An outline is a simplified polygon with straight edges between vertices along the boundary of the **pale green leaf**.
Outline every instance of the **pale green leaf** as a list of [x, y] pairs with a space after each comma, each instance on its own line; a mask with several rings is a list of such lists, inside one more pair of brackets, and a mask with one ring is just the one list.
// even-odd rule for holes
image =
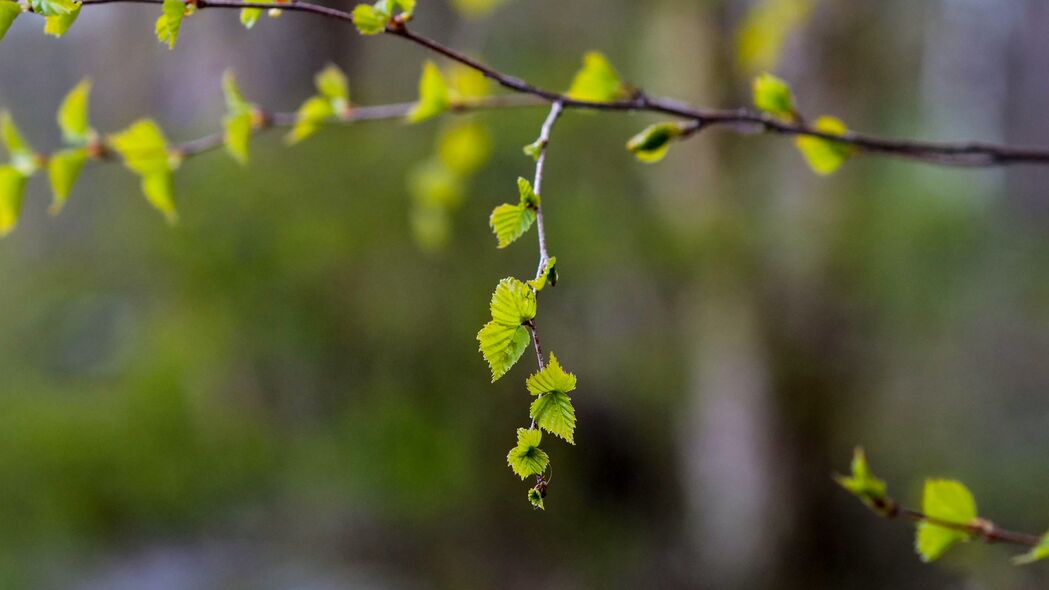
[[352, 20], [359, 33], [363, 35], [374, 35], [383, 33], [392, 15], [387, 12], [385, 13], [378, 10], [373, 6], [365, 4], [358, 4], [352, 12]]
[[0, 237], [6, 236], [16, 227], [20, 216], [24, 195], [26, 176], [11, 165], [0, 166]]
[[39, 169], [39, 161], [36, 154], [22, 136], [9, 112], [3, 110], [0, 114], [0, 138], [11, 157], [11, 165], [24, 176], [32, 176]]
[[563, 439], [569, 443], [574, 445], [574, 431], [576, 422], [575, 413], [570, 397], [562, 392], [555, 391], [538, 396], [530, 406], [530, 415], [540, 428]]
[[520, 176], [517, 181], [519, 192], [519, 203], [524, 206], [535, 208], [540, 207], [540, 197], [533, 189], [532, 185], [528, 180]]
[[84, 79], [67, 94], [59, 108], [57, 115], [57, 121], [62, 133], [65, 142], [71, 145], [79, 146], [87, 143], [93, 134], [89, 122], [88, 110], [90, 94], [92, 86], [90, 80]]
[[525, 155], [530, 157], [537, 162], [546, 143], [541, 139], [537, 139], [535, 142], [525, 145], [522, 150]]
[[563, 370], [552, 352], [544, 369], [530, 376], [526, 381], [526, 385], [531, 395], [541, 395], [553, 392], [568, 393], [574, 390], [576, 386], [576, 376]]
[[74, 9], [67, 13], [46, 17], [45, 24], [44, 33], [56, 37], [62, 37], [76, 21], [81, 11], [81, 3], [76, 3]]
[[140, 119], [124, 130], [108, 137], [109, 146], [122, 157], [126, 166], [139, 175], [147, 175], [172, 169], [172, 159], [165, 136], [157, 124], [152, 119]]
[[34, 13], [47, 17], [67, 15], [79, 9], [79, 4], [73, 0], [29, 0], [29, 3]]
[[874, 476], [870, 469], [863, 448], [857, 447], [854, 451], [851, 467], [851, 476], [835, 475], [835, 481], [845, 489], [856, 496], [868, 506], [878, 512], [883, 513], [892, 507], [885, 504], [887, 487], [884, 481]]
[[[961, 525], [972, 525], [977, 518], [977, 508], [971, 492], [961, 483], [955, 480], [931, 479], [925, 482], [923, 497], [923, 511], [926, 516], [945, 522]], [[957, 542], [967, 540], [972, 536], [965, 532], [940, 526], [927, 521], [921, 521], [918, 526], [916, 548], [923, 561], [930, 562], [936, 559]]]
[[223, 93], [227, 109], [227, 114], [232, 115], [238, 115], [246, 113], [250, 113], [255, 109], [254, 105], [245, 99], [237, 83], [235, 75], [232, 70], [226, 70], [223, 75], [222, 82]]
[[465, 189], [462, 176], [451, 170], [440, 159], [430, 158], [414, 168], [408, 178], [408, 187], [414, 202], [440, 208], [448, 211], [459, 207], [464, 199]]
[[550, 257], [545, 261], [542, 269], [537, 278], [527, 282], [527, 284], [537, 291], [542, 291], [548, 282], [551, 287], [555, 287], [558, 279], [556, 267], [556, 257]]
[[657, 162], [663, 158], [667, 152], [672, 141], [684, 133], [683, 125], [679, 123], [666, 122], [651, 125], [632, 137], [626, 144], [627, 149], [639, 160], [646, 163], [652, 163]]
[[430, 119], [443, 113], [449, 109], [451, 105], [447, 85], [437, 65], [431, 61], [427, 61], [424, 65], [423, 71], [419, 83], [419, 100], [407, 115], [408, 122], [415, 123]]
[[335, 115], [335, 111], [330, 101], [320, 96], [315, 96], [306, 100], [297, 111], [297, 121], [291, 132], [286, 137], [286, 141], [290, 144], [295, 144], [312, 135], [327, 121]]
[[251, 111], [237, 115], [228, 115], [223, 119], [224, 131], [224, 144], [229, 154], [238, 162], [243, 165], [248, 164], [250, 153], [250, 142], [253, 126], [253, 116]]
[[545, 510], [544, 503], [544, 499], [541, 492], [538, 489], [532, 488], [528, 491], [527, 497], [530, 504], [536, 509], [541, 510]]
[[583, 67], [576, 73], [571, 86], [567, 93], [568, 98], [594, 102], [606, 102], [615, 100], [623, 95], [623, 89], [619, 75], [604, 55], [598, 52], [589, 52], [584, 57]]
[[334, 109], [338, 112], [348, 108], [349, 102], [349, 86], [348, 81], [345, 75], [338, 67], [333, 64], [328, 64], [325, 68], [316, 74], [314, 79], [316, 87], [321, 96], [331, 101]]
[[448, 169], [460, 175], [469, 175], [475, 172], [488, 161], [492, 150], [492, 139], [487, 127], [473, 120], [458, 120], [443, 130], [438, 145], [438, 155]]
[[81, 171], [87, 159], [87, 150], [83, 148], [74, 148], [57, 152], [50, 157], [48, 164], [49, 177], [53, 194], [53, 200], [49, 211], [53, 214], [58, 214], [64, 206]]
[[504, 325], [519, 326], [533, 319], [536, 313], [536, 301], [534, 291], [528, 286], [515, 278], [509, 277], [501, 280], [492, 296], [490, 303], [490, 309], [493, 320]]
[[1012, 561], [1017, 565], [1024, 565], [1049, 558], [1049, 532], [1042, 536], [1039, 544], [1026, 553], [1014, 557]]
[[809, 16], [817, 0], [759, 0], [752, 4], [738, 31], [736, 57], [741, 68], [748, 73], [774, 68], [778, 62], [782, 49], [789, 34], [803, 24]]
[[789, 85], [783, 80], [769, 73], [763, 73], [755, 78], [753, 82], [753, 101], [756, 107], [761, 110], [785, 121], [791, 121], [795, 119], [796, 113], [793, 95]]
[[517, 445], [510, 450], [507, 457], [508, 464], [511, 468], [522, 480], [530, 476], [537, 475], [544, 473], [549, 465], [549, 457], [539, 446], [541, 439], [541, 432], [537, 429], [518, 428], [517, 433]]
[[[240, 22], [245, 28], [250, 29], [254, 27], [264, 12], [264, 9], [260, 8], [243, 8], [240, 12]], [[274, 0], [253, 0], [256, 2], [270, 4], [274, 3]]]
[[523, 205], [502, 204], [494, 209], [490, 217], [490, 225], [498, 240], [498, 248], [505, 248], [527, 232], [536, 219], [536, 214], [533, 209]]
[[505, 325], [494, 320], [487, 323], [478, 333], [479, 349], [491, 369], [493, 383], [500, 378], [520, 359], [530, 342], [530, 335], [527, 329], [521, 325]]
[[[854, 150], [849, 145], [818, 137], [806, 136], [798, 136], [795, 143], [811, 168], [820, 175], [828, 175], [837, 170], [852, 154]], [[823, 116], [816, 120], [813, 127], [819, 131], [834, 135], [844, 135], [847, 131], [845, 124], [839, 119], [828, 116]]]
[[162, 7], [162, 14], [156, 22], [155, 29], [156, 36], [160, 42], [168, 45], [169, 49], [173, 49], [175, 47], [183, 19], [187, 11], [187, 4], [182, 0], [164, 0]]
[[174, 198], [173, 175], [169, 169], [144, 175], [141, 182], [142, 190], [149, 202], [162, 213], [169, 224], [177, 223], [178, 219]]
[[468, 18], [479, 18], [487, 15], [496, 8], [504, 3], [506, 0], [453, 0], [452, 3], [459, 13]]
[[14, 21], [22, 12], [21, 6], [16, 2], [8, 0], [0, 0], [0, 40], [2, 40]]

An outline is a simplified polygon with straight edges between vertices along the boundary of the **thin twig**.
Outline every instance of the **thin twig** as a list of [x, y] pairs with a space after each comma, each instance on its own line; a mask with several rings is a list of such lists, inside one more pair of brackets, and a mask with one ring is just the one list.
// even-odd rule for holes
[[[385, 29], [388, 34], [405, 39], [473, 69], [513, 92], [534, 96], [550, 103], [559, 102], [566, 108], [612, 111], [640, 111], [663, 114], [697, 122], [696, 129], [720, 126], [741, 133], [760, 131], [784, 135], [815, 137], [853, 146], [863, 151], [931, 164], [948, 166], [981, 167], [1023, 164], [1049, 165], [1049, 149], [1020, 147], [977, 142], [952, 143], [891, 139], [853, 132], [837, 135], [818, 130], [803, 122], [785, 122], [771, 116], [745, 109], [730, 110], [695, 107], [669, 98], [651, 97], [639, 92], [627, 99], [608, 102], [595, 102], [576, 99], [561, 93], [544, 89], [519, 78], [498, 71], [434, 40], [410, 30], [403, 22], [396, 19]], [[295, 0], [274, 4], [233, 0], [191, 0], [199, 9], [210, 8], [240, 9], [253, 8], [306, 12], [352, 24], [350, 13], [337, 9]], [[83, 0], [85, 6], [125, 2], [161, 4], [163, 0]]]
[[972, 522], [966, 523], [953, 522], [936, 517], [930, 516], [921, 511], [899, 506], [893, 499], [886, 497], [874, 503], [873, 507], [876, 513], [888, 519], [899, 517], [918, 522], [925, 522], [939, 527], [957, 531], [976, 537], [989, 544], [999, 542], [1029, 547], [1038, 547], [1041, 543], [1043, 537], [1026, 533], [1013, 531], [1000, 528], [990, 520], [979, 518]]

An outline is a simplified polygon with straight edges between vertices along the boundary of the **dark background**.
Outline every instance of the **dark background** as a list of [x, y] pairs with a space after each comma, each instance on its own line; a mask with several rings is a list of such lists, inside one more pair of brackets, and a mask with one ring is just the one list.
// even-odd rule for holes
[[[847, 468], [853, 445], [862, 444], [897, 498], [916, 506], [927, 476], [958, 477], [974, 491], [982, 514], [1007, 527], [1038, 533], [1049, 527], [1049, 362], [1049, 169], [954, 170], [873, 157], [857, 159], [829, 179], [813, 176], [788, 139], [708, 131], [676, 147], [658, 166], [637, 164], [622, 145], [653, 116], [569, 112], [555, 129], [543, 194], [549, 240], [562, 280], [539, 304], [543, 342], [579, 377], [577, 447], [546, 437], [556, 473], [545, 513], [533, 512], [504, 458], [530, 402], [521, 382], [535, 365], [530, 355], [494, 386], [473, 340], [498, 279], [535, 272], [534, 236], [500, 251], [486, 225], [492, 206], [516, 198], [514, 179], [533, 170], [520, 148], [535, 138], [545, 110], [520, 109], [475, 116], [494, 136], [491, 160], [472, 180], [444, 244], [416, 240], [409, 178], [431, 157], [446, 120], [410, 127], [393, 120], [330, 129], [291, 149], [273, 132], [257, 139], [247, 169], [219, 151], [186, 162], [175, 177], [182, 223], [172, 229], [140, 196], [137, 180], [119, 165], [89, 165], [63, 214], [49, 217], [45, 179], [31, 181], [21, 226], [0, 244], [0, 586], [14, 588], [126, 589], [541, 588], [1041, 588], [1049, 566], [1012, 567], [1010, 546], [964, 545], [929, 567], [914, 555], [911, 525], [879, 520], [832, 483], [830, 473]], [[627, 80], [650, 91], [709, 106], [744, 106], [753, 74], [766, 68], [790, 80], [804, 113], [838, 115], [854, 129], [896, 136], [1049, 145], [1049, 5], [1041, 0], [507, 1], [471, 18], [442, 0], [420, 0], [414, 28], [540, 85], [565, 89], [585, 50], [603, 50]], [[331, 60], [348, 72], [356, 104], [412, 101], [424, 51], [394, 38], [360, 38], [345, 24], [296, 13], [243, 30], [235, 13], [209, 9], [187, 19], [176, 51], [169, 52], [152, 37], [157, 5], [91, 6], [61, 41], [44, 36], [37, 16], [21, 16], [0, 46], [0, 108], [10, 109], [33, 146], [48, 151], [59, 144], [53, 115], [64, 93], [85, 75], [95, 80], [91, 118], [106, 133], [149, 114], [178, 142], [218, 129], [223, 111], [220, 73], [232, 66], [247, 97], [275, 110], [293, 110], [312, 90], [312, 74]]]

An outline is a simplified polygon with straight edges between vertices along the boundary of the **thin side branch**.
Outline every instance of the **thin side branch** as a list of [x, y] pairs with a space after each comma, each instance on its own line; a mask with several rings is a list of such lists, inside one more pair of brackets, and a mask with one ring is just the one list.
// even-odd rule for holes
[[873, 504], [874, 511], [883, 517], [891, 519], [899, 517], [916, 522], [926, 522], [936, 526], [961, 532], [971, 535], [989, 544], [998, 543], [1005, 543], [1029, 547], [1038, 547], [1041, 543], [1041, 536], [1008, 530], [999, 527], [991, 521], [982, 518], [970, 523], [957, 523], [930, 516], [920, 511], [900, 506], [890, 498], [886, 498]]
[[[853, 132], [837, 135], [817, 130], [804, 122], [785, 122], [770, 116], [747, 109], [730, 110], [696, 107], [668, 98], [650, 97], [640, 91], [628, 99], [608, 102], [595, 102], [573, 99], [561, 93], [545, 89], [513, 76], [498, 71], [434, 40], [408, 29], [404, 23], [395, 19], [386, 29], [386, 33], [409, 41], [473, 69], [515, 93], [529, 95], [549, 103], [559, 103], [566, 109], [573, 108], [593, 110], [658, 113], [696, 122], [696, 130], [719, 126], [741, 133], [763, 132], [792, 136], [811, 136], [850, 145], [864, 152], [945, 166], [984, 167], [1022, 164], [1049, 165], [1049, 149], [1020, 147], [977, 142], [947, 143], [885, 138]], [[349, 12], [297, 0], [291, 0], [278, 5], [236, 0], [190, 0], [198, 9], [213, 8], [239, 9], [244, 8], [279, 9], [289, 11], [306, 12], [352, 24], [352, 17]], [[83, 0], [85, 6], [123, 2], [161, 4], [163, 0]]]

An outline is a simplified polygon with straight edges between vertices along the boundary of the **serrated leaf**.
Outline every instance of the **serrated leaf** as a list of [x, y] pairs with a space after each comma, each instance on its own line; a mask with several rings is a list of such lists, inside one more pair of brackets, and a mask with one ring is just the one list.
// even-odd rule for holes
[[883, 512], [890, 507], [885, 506], [887, 486], [884, 481], [874, 476], [871, 472], [863, 448], [857, 447], [854, 451], [851, 467], [851, 476], [835, 475], [835, 481], [845, 489], [857, 497], [869, 507], [879, 512]]
[[66, 96], [61, 104], [57, 113], [57, 121], [62, 133], [64, 141], [68, 144], [78, 146], [86, 144], [89, 140], [93, 133], [90, 127], [88, 111], [90, 94], [92, 86], [90, 80], [84, 79], [73, 88]]
[[49, 177], [53, 194], [53, 200], [49, 211], [53, 214], [58, 214], [64, 206], [81, 171], [87, 159], [87, 151], [83, 148], [74, 148], [60, 151], [52, 155], [48, 163]]
[[522, 325], [535, 317], [536, 311], [536, 301], [534, 291], [524, 283], [512, 277], [508, 277], [501, 280], [492, 296], [490, 303], [490, 309], [493, 320], [502, 324], [514, 326]]
[[545, 262], [542, 269], [537, 278], [527, 282], [527, 284], [537, 291], [543, 290], [548, 282], [552, 288], [556, 285], [558, 278], [556, 268], [556, 257], [550, 257]]
[[39, 163], [36, 154], [22, 136], [9, 112], [4, 111], [0, 113], [0, 139], [11, 157], [11, 165], [25, 177], [33, 176], [39, 167]]
[[[854, 149], [849, 145], [817, 137], [807, 136], [799, 136], [796, 140], [796, 144], [810, 166], [817, 174], [828, 175], [836, 171], [853, 153]], [[813, 127], [817, 130], [834, 135], [842, 135], [848, 131], [845, 125], [840, 119], [829, 116], [823, 116], [817, 119]]]
[[26, 181], [27, 177], [11, 165], [0, 166], [0, 237], [6, 236], [16, 227], [21, 213]]
[[62, 37], [76, 21], [81, 11], [81, 3], [76, 3], [74, 9], [68, 13], [46, 17], [45, 24], [44, 33], [56, 37]]
[[72, 0], [29, 0], [29, 3], [34, 13], [38, 14], [45, 17], [50, 17], [63, 15], [67, 15], [79, 9], [79, 4]]
[[316, 74], [314, 79], [317, 90], [321, 96], [331, 101], [334, 110], [338, 112], [348, 107], [349, 103], [349, 86], [348, 81], [345, 75], [338, 67], [333, 64], [328, 64], [325, 68]]
[[547, 364], [544, 369], [530, 376], [526, 381], [526, 385], [531, 395], [541, 395], [552, 392], [568, 393], [574, 390], [576, 386], [576, 376], [563, 370], [553, 353], [551, 353]]
[[530, 476], [537, 475], [544, 473], [549, 465], [549, 457], [539, 446], [541, 439], [541, 432], [537, 429], [518, 428], [517, 433], [517, 445], [510, 450], [507, 457], [508, 464], [511, 468], [522, 480]]
[[[252, 29], [264, 13], [264, 9], [260, 8], [243, 8], [240, 12], [240, 23], [248, 29]], [[269, 4], [274, 3], [274, 0], [255, 0], [253, 1]]]
[[539, 207], [541, 202], [540, 197], [534, 190], [530, 182], [526, 179], [520, 176], [517, 181], [519, 192], [519, 201], [521, 205], [535, 208]]
[[168, 48], [173, 50], [175, 47], [183, 19], [186, 14], [187, 8], [187, 4], [182, 0], [164, 0], [162, 7], [162, 14], [155, 23], [155, 32], [158, 39], [161, 43], [167, 44]]
[[431, 61], [427, 61], [424, 65], [422, 74], [419, 83], [419, 100], [407, 115], [407, 122], [416, 123], [438, 116], [450, 108], [450, 102], [447, 84], [437, 65]]
[[681, 124], [667, 122], [652, 125], [646, 128], [631, 138], [626, 145], [627, 150], [634, 154], [637, 159], [646, 163], [654, 163], [662, 159], [668, 151], [671, 141], [683, 134], [684, 130]]
[[763, 73], [755, 78], [753, 82], [753, 102], [757, 108], [784, 121], [793, 121], [795, 117], [795, 107], [793, 94], [788, 84], [783, 80], [769, 73]]
[[354, 9], [351, 16], [354, 24], [359, 33], [363, 35], [374, 35], [383, 33], [391, 17], [390, 13], [385, 13], [378, 10], [373, 6], [365, 4], [359, 4]]
[[528, 492], [527, 497], [530, 504], [536, 509], [545, 510], [543, 497], [540, 491], [534, 488], [530, 488]]
[[493, 383], [503, 376], [520, 358], [530, 343], [530, 335], [527, 329], [520, 325], [516, 326], [503, 324], [493, 320], [487, 323], [478, 333], [479, 349], [491, 369]]
[[496, 207], [490, 215], [490, 226], [498, 240], [498, 248], [505, 248], [527, 232], [536, 219], [535, 210], [522, 205], [503, 204]]
[[1024, 565], [1049, 558], [1049, 532], [1041, 537], [1039, 544], [1024, 554], [1013, 557], [1012, 560], [1015, 565]]
[[473, 120], [459, 120], [444, 129], [438, 142], [438, 154], [441, 160], [448, 169], [460, 175], [469, 175], [474, 173], [488, 161], [492, 148], [492, 139], [487, 127]]
[[[969, 490], [957, 480], [931, 479], [925, 482], [923, 497], [923, 511], [926, 516], [942, 521], [962, 525], [971, 525], [977, 518], [977, 510], [974, 498]], [[972, 536], [965, 532], [943, 527], [927, 521], [923, 521], [918, 524], [916, 548], [923, 561], [930, 562], [938, 558], [957, 542], [968, 540]]]
[[21, 7], [18, 3], [8, 0], [0, 0], [0, 40], [2, 40], [15, 20], [22, 12]]
[[314, 134], [324, 123], [335, 115], [335, 111], [330, 101], [320, 96], [315, 96], [306, 100], [297, 111], [297, 121], [291, 132], [286, 137], [286, 141], [290, 144], [295, 144]]
[[569, 396], [560, 392], [551, 392], [538, 397], [530, 406], [530, 415], [540, 428], [563, 439], [570, 444], [574, 444], [574, 430], [576, 422], [575, 413]]
[[568, 98], [594, 102], [607, 102], [620, 98], [623, 94], [622, 84], [619, 75], [604, 55], [598, 52], [589, 52], [584, 57], [583, 67], [576, 73], [571, 86], [567, 93]]

